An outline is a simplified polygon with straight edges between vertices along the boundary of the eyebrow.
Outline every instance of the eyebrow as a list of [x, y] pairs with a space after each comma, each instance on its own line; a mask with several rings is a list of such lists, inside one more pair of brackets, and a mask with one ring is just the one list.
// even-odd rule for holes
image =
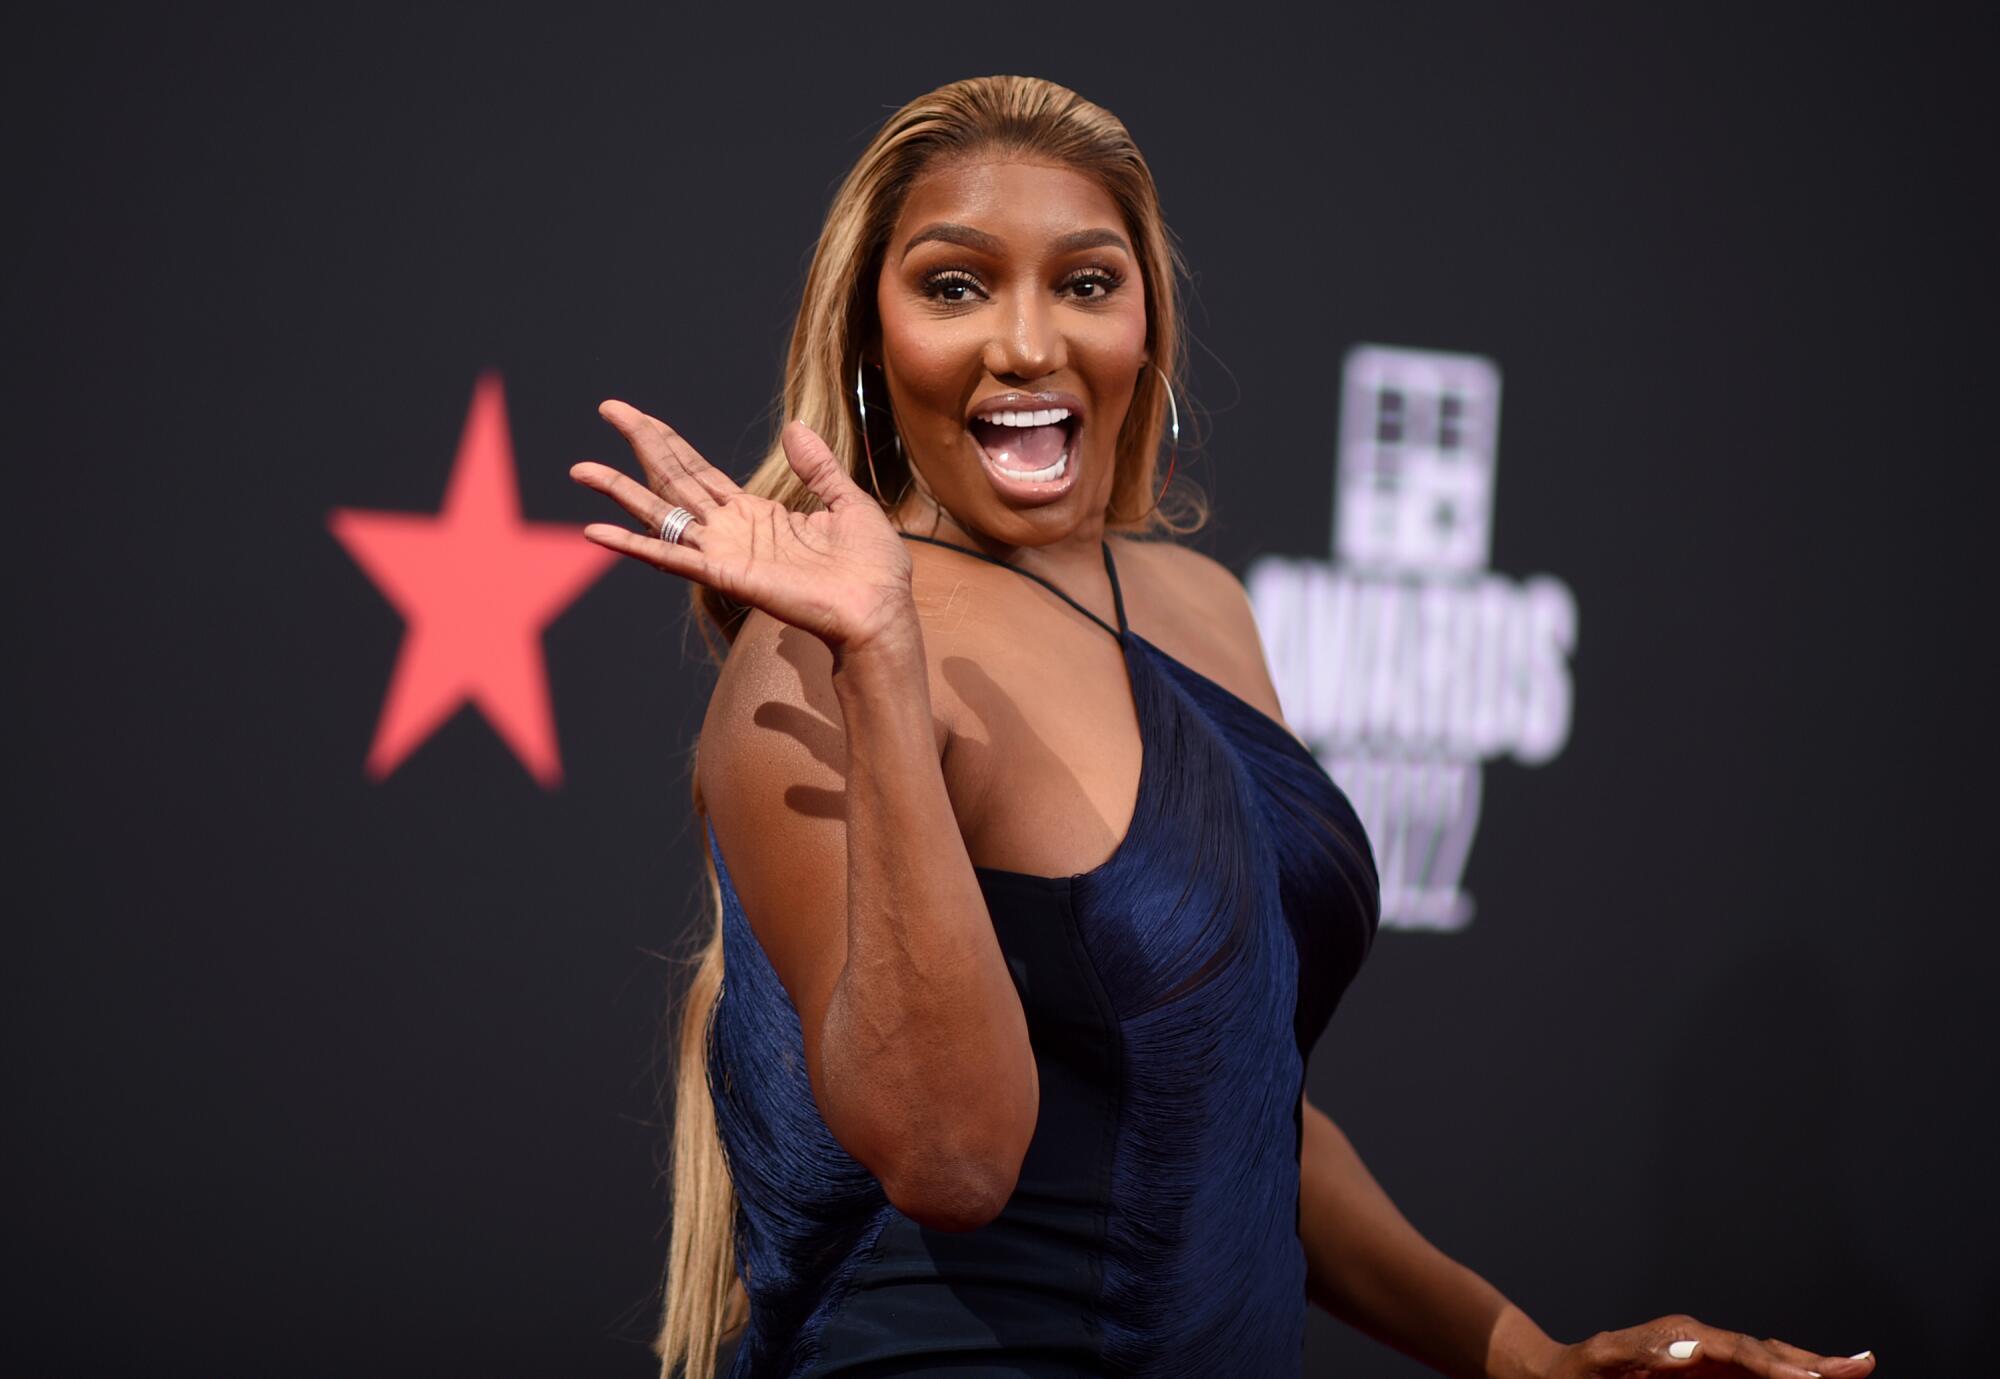
[[[903, 248], [902, 257], [906, 257], [917, 245], [931, 241], [954, 243], [995, 256], [1003, 252], [1004, 244], [998, 237], [966, 225], [939, 221], [913, 234]], [[1053, 246], [1056, 253], [1068, 253], [1095, 247], [1113, 247], [1123, 250], [1129, 255], [1131, 251], [1124, 237], [1117, 232], [1106, 227], [1071, 232], [1057, 238]]]

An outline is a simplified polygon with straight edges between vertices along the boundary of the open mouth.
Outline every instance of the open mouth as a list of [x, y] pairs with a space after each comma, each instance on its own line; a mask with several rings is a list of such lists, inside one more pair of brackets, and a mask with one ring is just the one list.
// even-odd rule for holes
[[1064, 407], [994, 411], [972, 419], [967, 428], [986, 456], [988, 466], [1010, 481], [1029, 485], [1056, 483], [1066, 478], [1073, 461], [1074, 439], [1081, 422], [1080, 415]]

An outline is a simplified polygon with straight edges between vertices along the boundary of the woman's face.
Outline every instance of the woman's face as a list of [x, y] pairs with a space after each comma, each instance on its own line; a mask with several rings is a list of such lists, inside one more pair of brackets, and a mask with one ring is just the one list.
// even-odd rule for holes
[[[924, 174], [911, 188], [886, 248], [876, 291], [881, 333], [877, 346], [903, 447], [924, 485], [960, 525], [1000, 543], [1044, 545], [1070, 536], [1096, 541], [1112, 491], [1116, 441], [1147, 359], [1145, 283], [1116, 202], [1096, 180], [1070, 168], [995, 155], [958, 160]], [[906, 519], [930, 512], [929, 502], [912, 493], [901, 513]]]

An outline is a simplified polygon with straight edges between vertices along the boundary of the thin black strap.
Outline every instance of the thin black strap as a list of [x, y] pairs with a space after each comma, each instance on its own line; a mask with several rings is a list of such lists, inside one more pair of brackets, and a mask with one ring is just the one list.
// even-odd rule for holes
[[1127, 627], [1122, 596], [1108, 541], [1103, 541], [1103, 556], [1111, 584], [1118, 623], [1116, 629], [1043, 576], [1017, 566], [971, 547], [907, 531], [900, 531], [903, 537], [957, 550], [988, 561], [1038, 582], [1104, 629], [1122, 639]]
[[1121, 636], [1129, 630], [1125, 609], [1122, 598], [1122, 592], [1108, 540], [1103, 540], [1103, 555], [1113, 594], [1115, 611]]

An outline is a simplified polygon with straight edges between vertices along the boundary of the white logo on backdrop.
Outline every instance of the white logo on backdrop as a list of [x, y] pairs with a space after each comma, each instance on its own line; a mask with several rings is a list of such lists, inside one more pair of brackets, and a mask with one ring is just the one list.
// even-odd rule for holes
[[1469, 923], [1476, 907], [1461, 884], [1481, 813], [1481, 761], [1504, 754], [1534, 766], [1559, 754], [1570, 731], [1572, 692], [1569, 662], [1578, 637], [1575, 597], [1561, 581], [1545, 574], [1518, 581], [1489, 570], [1501, 376], [1494, 362], [1478, 356], [1362, 345], [1345, 360], [1331, 562], [1269, 557], [1253, 562], [1246, 579], [1285, 715], [1351, 799], [1368, 833], [1381, 877], [1382, 923], [1390, 927], [1454, 931]]

